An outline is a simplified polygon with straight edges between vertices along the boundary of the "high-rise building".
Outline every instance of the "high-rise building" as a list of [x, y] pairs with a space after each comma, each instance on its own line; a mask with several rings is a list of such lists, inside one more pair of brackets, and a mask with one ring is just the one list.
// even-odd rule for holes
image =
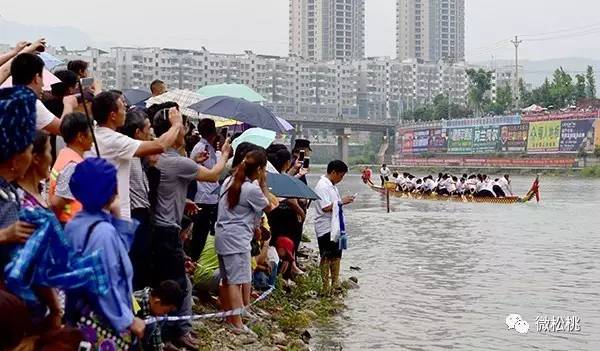
[[465, 0], [397, 0], [397, 56], [399, 60], [408, 60], [413, 59], [436, 63], [441, 60], [453, 62], [464, 61], [465, 51], [464, 39], [465, 17]]
[[365, 52], [365, 0], [290, 0], [289, 15], [289, 50], [290, 56], [294, 56], [309, 60], [319, 61], [340, 60], [350, 60], [363, 59]]

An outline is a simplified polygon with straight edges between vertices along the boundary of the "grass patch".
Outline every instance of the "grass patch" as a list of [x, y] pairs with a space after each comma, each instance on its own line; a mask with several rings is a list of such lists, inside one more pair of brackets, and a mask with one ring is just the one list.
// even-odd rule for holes
[[600, 178], [600, 166], [595, 166], [591, 167], [586, 167], [581, 170], [581, 174], [583, 177], [594, 178]]
[[268, 299], [260, 303], [259, 307], [263, 308], [271, 312], [276, 323], [281, 329], [289, 335], [298, 336], [315, 321], [321, 322], [325, 322], [340, 311], [345, 307], [341, 298], [346, 295], [346, 290], [342, 290], [341, 296], [323, 297], [318, 297], [318, 293], [321, 288], [321, 279], [318, 267], [314, 266], [307, 269], [303, 277], [299, 277], [296, 281], [296, 286], [287, 293], [280, 285]]

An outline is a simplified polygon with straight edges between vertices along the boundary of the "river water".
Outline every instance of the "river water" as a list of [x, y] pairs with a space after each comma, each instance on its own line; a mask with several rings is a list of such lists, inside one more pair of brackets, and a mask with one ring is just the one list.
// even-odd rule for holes
[[[358, 175], [349, 175], [339, 187], [342, 195], [359, 192], [357, 202], [345, 210], [350, 241], [343, 260], [343, 277], [353, 275], [359, 278], [360, 290], [351, 290], [346, 301], [348, 308], [330, 324], [319, 328], [311, 345], [316, 350], [600, 350], [600, 181], [571, 178], [546, 178], [541, 181], [541, 203], [508, 205], [446, 203], [392, 198], [392, 214], [385, 213], [385, 201], [382, 195], [372, 191], [362, 184]], [[518, 313], [531, 327], [525, 335], [508, 329], [505, 323], [507, 314]], [[529, 189], [533, 177], [516, 177], [513, 181], [513, 190], [522, 195]], [[578, 318], [580, 332], [567, 332], [568, 327], [559, 322], [553, 326], [543, 321]], [[548, 331], [537, 331], [538, 326], [550, 326]], [[361, 271], [351, 271], [348, 266], [359, 266]], [[318, 177], [311, 177], [311, 184], [315, 183]]]

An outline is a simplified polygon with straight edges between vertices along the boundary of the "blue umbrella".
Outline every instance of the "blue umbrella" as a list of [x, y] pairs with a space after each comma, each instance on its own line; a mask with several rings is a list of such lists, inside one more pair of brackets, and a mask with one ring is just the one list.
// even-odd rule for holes
[[200, 101], [188, 107], [189, 108], [203, 114], [228, 118], [243, 122], [253, 126], [278, 132], [286, 132], [286, 127], [281, 124], [274, 113], [265, 107], [256, 103], [250, 102], [244, 99], [225, 96], [214, 96]]
[[39, 55], [40, 57], [44, 62], [45, 67], [49, 70], [51, 71], [56, 67], [60, 65], [64, 64], [64, 61], [46, 52], [41, 52]]
[[152, 94], [151, 93], [144, 90], [138, 89], [123, 89], [123, 95], [128, 105], [133, 106], [131, 105], [136, 105], [146, 100], [152, 96]]
[[267, 184], [271, 193], [278, 197], [285, 198], [299, 198], [313, 200], [320, 200], [319, 196], [314, 191], [301, 181], [298, 179], [285, 174], [271, 173], [267, 173]]

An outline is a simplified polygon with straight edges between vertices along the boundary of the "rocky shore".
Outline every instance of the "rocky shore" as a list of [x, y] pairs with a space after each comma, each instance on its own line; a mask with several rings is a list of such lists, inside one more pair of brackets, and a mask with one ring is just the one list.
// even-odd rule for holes
[[[301, 253], [308, 258], [300, 258], [300, 265], [305, 271], [305, 275], [297, 277], [294, 282], [288, 286], [278, 279], [277, 288], [264, 300], [254, 305], [250, 310], [250, 315], [244, 318], [245, 322], [257, 336], [247, 335], [237, 335], [228, 330], [222, 320], [217, 319], [194, 322], [194, 327], [201, 342], [199, 350], [240, 350], [295, 351], [310, 350], [310, 340], [314, 331], [314, 327], [321, 323], [327, 323], [328, 319], [334, 316], [345, 308], [344, 301], [348, 289], [358, 288], [358, 280], [353, 277], [343, 283], [343, 287], [340, 291], [325, 297], [319, 296], [321, 281], [318, 265], [319, 260], [318, 253], [311, 249], [302, 248]], [[199, 304], [194, 307], [197, 314], [216, 312], [213, 306]]]

